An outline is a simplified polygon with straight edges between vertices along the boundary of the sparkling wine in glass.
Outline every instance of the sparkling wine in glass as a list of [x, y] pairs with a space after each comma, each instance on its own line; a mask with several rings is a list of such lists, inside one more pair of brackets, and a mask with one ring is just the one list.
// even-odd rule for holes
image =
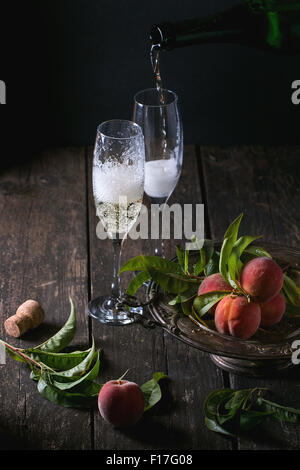
[[113, 245], [113, 277], [110, 295], [97, 298], [88, 303], [88, 313], [101, 322], [117, 325], [131, 324], [134, 319], [120, 301], [120, 281], [117, 275], [120, 269], [122, 243], [129, 231], [135, 223], [140, 213], [144, 189], [144, 173], [145, 155], [143, 134], [140, 126], [133, 122], [124, 120], [112, 120], [103, 123], [98, 127], [93, 160], [93, 191], [97, 215]]
[[[150, 199], [151, 204], [158, 204], [162, 213], [168, 200], [175, 188], [179, 179], [181, 171], [183, 155], [183, 129], [178, 107], [178, 98], [176, 94], [170, 90], [157, 88], [152, 88], [138, 92], [134, 98], [134, 102], [133, 121], [140, 125], [143, 131], [145, 144], [145, 192]], [[156, 241], [155, 254], [164, 256], [164, 242], [162, 238], [159, 248], [159, 240]]]

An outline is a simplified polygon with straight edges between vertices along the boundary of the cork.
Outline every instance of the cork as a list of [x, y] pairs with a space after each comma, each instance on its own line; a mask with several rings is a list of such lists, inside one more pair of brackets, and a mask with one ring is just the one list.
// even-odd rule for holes
[[44, 319], [44, 312], [42, 308], [38, 302], [34, 300], [29, 299], [19, 306], [15, 314], [7, 319], [4, 324], [5, 329], [8, 335], [17, 338], [23, 335], [27, 330], [35, 328], [41, 324]]

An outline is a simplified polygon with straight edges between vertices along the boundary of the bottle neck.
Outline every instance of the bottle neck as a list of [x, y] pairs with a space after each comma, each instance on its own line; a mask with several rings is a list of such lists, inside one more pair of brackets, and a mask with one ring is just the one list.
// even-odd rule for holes
[[249, 9], [246, 4], [241, 4], [223, 12], [202, 18], [194, 19], [171, 23], [162, 23], [151, 28], [150, 36], [152, 43], [158, 46], [162, 49], [169, 50], [180, 47], [211, 42], [236, 42], [241, 41], [246, 31], [250, 27], [251, 17], [251, 13], [249, 16]]
[[300, 0], [244, 0], [244, 2], [225, 11], [207, 17], [171, 23], [164, 23], [153, 27], [150, 34], [152, 43], [165, 50], [197, 44], [214, 43], [238, 43], [284, 53], [300, 53]]

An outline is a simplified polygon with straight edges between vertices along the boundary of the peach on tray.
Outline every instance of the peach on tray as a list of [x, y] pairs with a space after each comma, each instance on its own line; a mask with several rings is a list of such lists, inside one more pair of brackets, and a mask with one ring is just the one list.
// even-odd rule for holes
[[[199, 295], [210, 292], [217, 291], [231, 291], [232, 287], [224, 280], [223, 276], [219, 273], [215, 273], [206, 277], [205, 278], [200, 285], [198, 291], [198, 295]], [[216, 309], [217, 305], [214, 305], [209, 311], [209, 313], [214, 314]]]
[[281, 269], [273, 259], [266, 257], [257, 257], [246, 263], [242, 271], [240, 281], [242, 287], [245, 292], [250, 295], [251, 299], [255, 302], [262, 303], [267, 302], [276, 296], [281, 290], [283, 283], [283, 274]]
[[235, 296], [229, 295], [225, 297], [218, 303], [215, 314], [215, 324], [217, 329], [220, 333], [229, 335], [246, 340], [253, 336], [259, 327], [261, 320], [261, 310], [259, 305], [253, 302], [249, 302], [245, 296]]
[[286, 307], [285, 301], [282, 295], [280, 293], [269, 301], [265, 303], [260, 304], [261, 312], [261, 326], [271, 326], [279, 323], [282, 318], [285, 311]]

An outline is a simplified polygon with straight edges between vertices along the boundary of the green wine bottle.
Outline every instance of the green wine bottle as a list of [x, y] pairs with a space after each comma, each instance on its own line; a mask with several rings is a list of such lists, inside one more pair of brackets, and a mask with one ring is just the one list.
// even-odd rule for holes
[[225, 11], [211, 16], [177, 22], [162, 23], [152, 27], [150, 35], [153, 44], [162, 49], [168, 50], [179, 47], [207, 43], [231, 43], [242, 44], [266, 50], [271, 50], [285, 54], [296, 54], [300, 52], [300, 0], [244, 0], [244, 2]]

